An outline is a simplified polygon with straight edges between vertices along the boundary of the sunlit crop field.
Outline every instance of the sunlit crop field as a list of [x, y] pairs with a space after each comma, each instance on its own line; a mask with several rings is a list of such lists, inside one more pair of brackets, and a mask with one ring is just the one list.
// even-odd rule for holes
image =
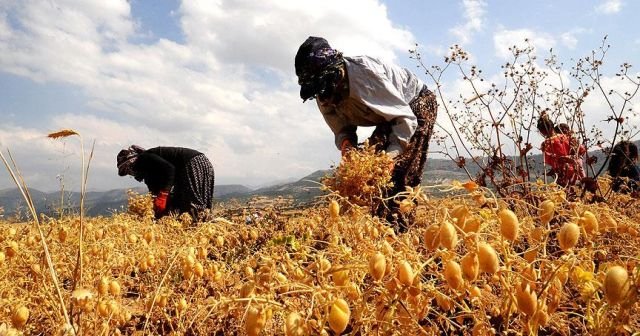
[[[243, 218], [222, 217], [191, 227], [187, 218], [152, 219], [150, 198], [143, 195], [131, 195], [128, 212], [108, 218], [86, 218], [82, 257], [82, 277], [78, 276], [79, 217], [44, 218], [40, 221], [55, 273], [49, 268], [40, 236], [34, 224], [0, 224], [0, 334], [80, 334], [95, 335], [127, 334], [370, 335], [424, 335], [559, 334], [631, 334], [640, 330], [638, 295], [640, 242], [638, 202], [624, 196], [616, 196], [607, 203], [586, 204], [572, 201], [557, 186], [534, 183], [527, 201], [515, 198], [497, 199], [490, 191], [469, 182], [408, 190], [402, 211], [418, 211], [408, 233], [396, 234], [388, 225], [369, 215], [366, 199], [358, 198], [358, 205], [333, 192], [315, 206], [293, 213], [270, 207], [259, 220], [247, 225]], [[449, 196], [436, 198], [429, 195], [436, 190]], [[338, 170], [344, 177], [350, 173]]]

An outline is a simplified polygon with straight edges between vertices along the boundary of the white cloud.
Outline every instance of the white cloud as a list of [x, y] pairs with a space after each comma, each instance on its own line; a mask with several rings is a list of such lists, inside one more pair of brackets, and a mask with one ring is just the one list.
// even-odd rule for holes
[[332, 135], [313, 103], [301, 104], [293, 68], [293, 59], [299, 45], [309, 35], [325, 36], [332, 45], [348, 54], [368, 54], [391, 58], [412, 46], [413, 36], [407, 30], [398, 28], [388, 19], [386, 7], [375, 0], [339, 1], [236, 1], [232, 2], [200, 1], [184, 1], [176, 12], [185, 37], [184, 44], [162, 39], [152, 44], [142, 45], [129, 42], [139, 33], [128, 0], [73, 0], [28, 0], [0, 6], [0, 70], [45, 83], [56, 82], [78, 86], [88, 98], [87, 105], [100, 113], [94, 115], [78, 111], [48, 116], [52, 124], [46, 129], [36, 129], [28, 125], [0, 125], [2, 145], [21, 151], [33, 148], [34, 157], [23, 158], [36, 187], [49, 190], [51, 183], [34, 177], [55, 173], [43, 160], [58, 157], [57, 149], [41, 141], [20, 143], [60, 128], [75, 127], [87, 140], [96, 138], [95, 179], [90, 187], [102, 189], [130, 182], [115, 176], [114, 158], [119, 149], [133, 143], [145, 146], [170, 145], [193, 147], [206, 153], [214, 163], [216, 175], [230, 182], [252, 184], [306, 174], [315, 169], [325, 168], [337, 158]]
[[560, 41], [563, 45], [569, 49], [574, 50], [578, 44], [578, 40], [577, 35], [578, 35], [587, 31], [586, 29], [582, 28], [576, 28], [569, 31], [560, 34]]
[[495, 32], [493, 39], [496, 57], [497, 56], [505, 60], [512, 58], [512, 52], [508, 49], [516, 46], [520, 48], [525, 47], [530, 44], [538, 51], [547, 51], [556, 45], [556, 41], [554, 37], [549, 34], [542, 32], [538, 32], [528, 29], [522, 29], [510, 30], [502, 28]]
[[595, 10], [600, 13], [607, 14], [614, 14], [619, 12], [622, 8], [623, 4], [621, 0], [606, 0], [599, 5], [595, 7]]
[[462, 3], [464, 10], [464, 16], [466, 20], [465, 24], [458, 25], [450, 29], [450, 32], [458, 38], [460, 44], [465, 44], [471, 41], [473, 34], [479, 32], [484, 28], [485, 22], [484, 22], [486, 10], [486, 3], [482, 0], [463, 0]]

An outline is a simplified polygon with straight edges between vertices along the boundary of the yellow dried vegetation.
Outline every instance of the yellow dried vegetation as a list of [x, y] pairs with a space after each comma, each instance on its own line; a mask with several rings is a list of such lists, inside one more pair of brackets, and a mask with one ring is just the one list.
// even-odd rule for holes
[[[638, 301], [640, 243], [639, 228], [640, 218], [635, 201], [618, 195], [609, 203], [586, 204], [567, 200], [562, 190], [553, 185], [533, 184], [527, 203], [521, 199], [496, 199], [490, 190], [466, 182], [411, 189], [406, 195], [417, 203], [418, 212], [407, 233], [397, 234], [378, 218], [370, 217], [367, 201], [376, 197], [386, 182], [349, 182], [364, 165], [376, 173], [375, 163], [360, 162], [358, 151], [351, 151], [350, 165], [339, 168], [326, 187], [341, 189], [326, 201], [293, 214], [272, 208], [264, 218], [248, 226], [241, 217], [218, 218], [195, 227], [185, 226], [186, 219], [168, 217], [154, 221], [149, 196], [131, 194], [128, 212], [111, 216], [85, 219], [83, 283], [72, 289], [79, 233], [78, 217], [44, 218], [42, 225], [72, 325], [67, 324], [62, 316], [37, 232], [30, 224], [0, 223], [0, 314], [0, 329], [9, 334], [117, 334], [366, 335], [519, 334], [596, 335], [631, 334], [640, 329], [640, 305]], [[446, 193], [446, 197], [427, 197], [433, 189]]]

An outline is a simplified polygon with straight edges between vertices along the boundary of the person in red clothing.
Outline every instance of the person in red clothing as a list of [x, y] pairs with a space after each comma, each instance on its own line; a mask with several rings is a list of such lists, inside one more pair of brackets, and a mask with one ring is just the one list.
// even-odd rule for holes
[[576, 167], [579, 171], [578, 173], [581, 178], [586, 177], [586, 173], [584, 167], [584, 162], [583, 158], [586, 154], [586, 150], [585, 146], [580, 143], [576, 137], [573, 131], [569, 125], [565, 123], [559, 123], [555, 128], [556, 133], [564, 134], [568, 138], [570, 146], [570, 155], [575, 159], [577, 164]]
[[120, 151], [117, 156], [117, 164], [119, 176], [131, 175], [138, 181], [146, 184], [154, 198], [154, 211], [157, 219], [172, 212], [183, 213], [189, 213], [195, 221], [201, 219], [207, 209], [212, 209], [213, 203], [214, 181], [215, 177], [212, 164], [204, 154], [192, 149], [177, 147], [157, 147], [146, 150], [133, 144], [128, 148]]
[[544, 142], [541, 145], [541, 149], [544, 154], [544, 162], [551, 167], [551, 171], [547, 174], [557, 175], [557, 184], [564, 186], [574, 185], [581, 181], [584, 176], [584, 171], [581, 166], [581, 162], [579, 159], [579, 154], [580, 149], [576, 150], [572, 149], [572, 142], [570, 137], [562, 133], [556, 131], [553, 123], [546, 115], [542, 115], [538, 120], [537, 127], [540, 132], [545, 138]]

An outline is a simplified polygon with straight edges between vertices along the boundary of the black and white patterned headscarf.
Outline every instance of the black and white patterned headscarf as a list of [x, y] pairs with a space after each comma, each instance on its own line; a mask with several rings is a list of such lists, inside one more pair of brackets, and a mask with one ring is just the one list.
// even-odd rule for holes
[[300, 47], [295, 58], [295, 69], [300, 87], [300, 96], [304, 101], [317, 97], [325, 99], [331, 96], [335, 91], [339, 75], [339, 69], [343, 61], [342, 53], [332, 48], [325, 38], [310, 36]]
[[119, 176], [124, 176], [129, 175], [134, 176], [136, 175], [133, 168], [136, 161], [139, 155], [145, 151], [145, 149], [139, 146], [135, 145], [131, 145], [128, 149], [124, 149], [119, 152], [117, 156], [117, 162], [118, 172]]

